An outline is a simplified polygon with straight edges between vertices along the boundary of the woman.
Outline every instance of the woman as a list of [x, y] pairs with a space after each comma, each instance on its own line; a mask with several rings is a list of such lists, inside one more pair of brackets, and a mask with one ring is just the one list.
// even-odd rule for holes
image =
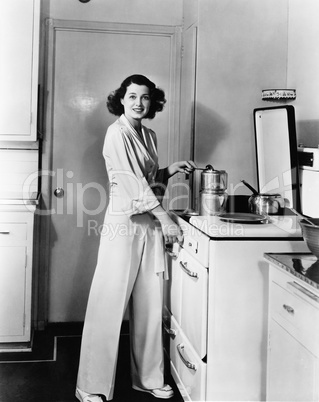
[[159, 198], [164, 193], [168, 178], [179, 172], [191, 173], [196, 165], [191, 161], [176, 162], [164, 169], [158, 170], [158, 162], [156, 136], [154, 132], [141, 124], [144, 118], [153, 119], [157, 111], [162, 111], [166, 101], [164, 92], [143, 75], [133, 75], [124, 80], [120, 88], [109, 95], [107, 105], [110, 112], [120, 117], [107, 129], [103, 151], [110, 184], [110, 199], [104, 222], [104, 228], [101, 238], [97, 265], [91, 287], [83, 332], [76, 396], [81, 402], [102, 402], [102, 394], [110, 401], [113, 395], [120, 331], [123, 318], [128, 302], [130, 309], [131, 369], [132, 385], [135, 390], [151, 393], [155, 397], [166, 399], [173, 396], [172, 387], [164, 384], [163, 367], [163, 354], [161, 324], [162, 316], [162, 284], [165, 267], [164, 243], [182, 242], [183, 238], [181, 230], [162, 207]]

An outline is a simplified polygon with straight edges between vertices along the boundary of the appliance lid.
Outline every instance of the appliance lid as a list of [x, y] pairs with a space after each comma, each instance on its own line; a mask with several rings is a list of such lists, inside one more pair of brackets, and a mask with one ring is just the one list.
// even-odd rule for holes
[[288, 206], [300, 211], [300, 194], [298, 170], [298, 157], [294, 107], [290, 105], [285, 106], [262, 108], [254, 109], [254, 118], [256, 157], [258, 188], [259, 192], [265, 194], [278, 193], [289, 202]]

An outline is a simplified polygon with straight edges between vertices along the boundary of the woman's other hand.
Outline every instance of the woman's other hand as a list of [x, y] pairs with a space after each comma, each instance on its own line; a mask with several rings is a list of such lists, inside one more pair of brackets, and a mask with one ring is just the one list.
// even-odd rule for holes
[[177, 161], [179, 162], [174, 162], [174, 163], [167, 167], [168, 176], [170, 177], [176, 174], [177, 173], [182, 173], [189, 174], [193, 172], [197, 166], [196, 165], [193, 161]]
[[171, 244], [176, 242], [182, 245], [183, 241], [183, 233], [180, 227], [169, 215], [163, 208], [163, 207], [159, 205], [151, 211], [161, 224], [161, 228], [163, 235], [166, 244]]
[[172, 244], [176, 242], [182, 245], [183, 241], [183, 234], [181, 229], [179, 225], [174, 222], [168, 215], [167, 218], [166, 218], [161, 221], [161, 225], [164, 238], [165, 242], [165, 244]]

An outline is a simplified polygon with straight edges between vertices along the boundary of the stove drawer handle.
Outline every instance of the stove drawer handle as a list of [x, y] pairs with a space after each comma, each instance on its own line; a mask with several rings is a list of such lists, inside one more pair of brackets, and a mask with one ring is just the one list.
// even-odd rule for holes
[[284, 304], [283, 303], [283, 308], [290, 314], [294, 314], [294, 310], [291, 306]]
[[9, 235], [10, 233], [10, 231], [0, 231], [0, 234]]
[[187, 268], [187, 262], [183, 263], [184, 262], [180, 261], [180, 265], [184, 272], [191, 277], [196, 278], [198, 278], [198, 273], [190, 270], [191, 269]]
[[196, 364], [194, 363], [189, 362], [183, 355], [184, 345], [182, 344], [178, 344], [177, 346], [177, 350], [182, 361], [185, 365], [188, 368], [195, 371], [197, 370]]

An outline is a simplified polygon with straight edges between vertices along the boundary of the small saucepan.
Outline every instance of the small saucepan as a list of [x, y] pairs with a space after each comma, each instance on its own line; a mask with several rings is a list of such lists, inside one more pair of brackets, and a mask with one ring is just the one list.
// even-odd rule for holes
[[258, 214], [277, 215], [281, 215], [286, 204], [285, 199], [281, 195], [277, 193], [273, 194], [265, 193], [260, 193], [256, 190], [244, 180], [241, 180], [245, 186], [249, 188], [253, 193], [250, 197], [248, 201], [250, 212]]

